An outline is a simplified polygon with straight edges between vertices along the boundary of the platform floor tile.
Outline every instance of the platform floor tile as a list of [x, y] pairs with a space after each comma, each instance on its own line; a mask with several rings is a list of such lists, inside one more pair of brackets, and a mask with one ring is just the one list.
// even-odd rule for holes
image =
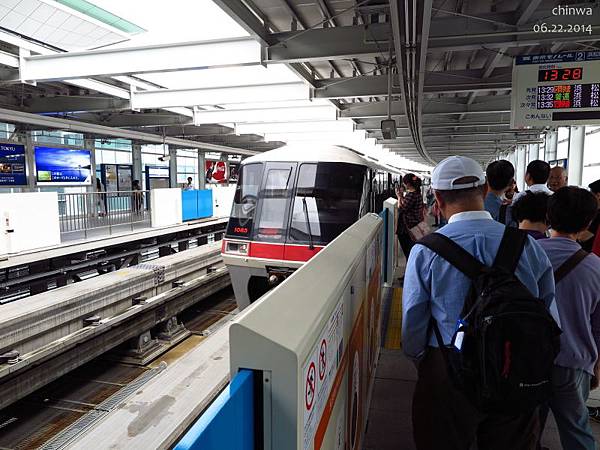
[[[401, 350], [392, 350], [382, 349], [377, 371], [363, 450], [417, 450], [412, 438], [411, 405], [413, 392], [417, 377], [413, 364], [402, 354]], [[550, 450], [570, 450], [562, 449], [554, 420], [550, 414], [541, 443]], [[592, 428], [598, 442], [600, 442], [600, 423], [592, 422]]]

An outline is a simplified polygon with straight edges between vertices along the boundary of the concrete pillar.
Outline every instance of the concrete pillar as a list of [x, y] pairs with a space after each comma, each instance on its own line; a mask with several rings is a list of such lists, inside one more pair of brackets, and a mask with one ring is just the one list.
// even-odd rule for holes
[[571, 126], [570, 129], [569, 152], [568, 163], [568, 177], [569, 185], [581, 186], [582, 182], [583, 164], [585, 133], [585, 126]]
[[515, 177], [519, 191], [524, 191], [526, 187], [525, 180], [525, 175], [527, 163], [526, 160], [526, 150], [525, 145], [518, 145], [516, 151], [516, 163], [515, 167], [516, 171], [516, 175]]
[[220, 161], [224, 162], [225, 164], [225, 175], [226, 173], [225, 184], [228, 185], [229, 183], [229, 165], [228, 158], [227, 154], [223, 152], [224, 153], [221, 153]]
[[546, 133], [546, 138], [545, 153], [544, 160], [548, 162], [552, 161], [557, 159], [558, 132], [557, 130], [551, 130]]
[[205, 176], [206, 172], [205, 161], [206, 161], [205, 156], [205, 152], [199, 148], [198, 151], [197, 167], [198, 175], [198, 189], [206, 189], [206, 183]]
[[544, 156], [545, 150], [544, 144], [535, 144], [538, 150], [537, 157], [536, 159], [540, 160], [544, 160]]
[[169, 147], [168, 150], [168, 154], [170, 155], [169, 164], [170, 186], [172, 188], [178, 187], [177, 178], [177, 149]]
[[25, 131], [25, 147], [27, 178], [27, 185], [22, 188], [23, 192], [32, 192], [36, 190], [36, 179], [34, 159], [34, 146], [33, 139], [31, 131]]
[[[91, 138], [86, 135], [84, 138], [84, 149], [90, 150], [91, 158], [91, 185], [86, 188], [87, 192], [96, 192], [96, 176], [95, 139]], [[89, 205], [90, 211], [95, 211], [95, 204]]]
[[142, 161], [141, 144], [137, 143], [132, 143], [132, 172], [133, 180], [140, 180], [140, 187], [142, 184], [143, 172]]

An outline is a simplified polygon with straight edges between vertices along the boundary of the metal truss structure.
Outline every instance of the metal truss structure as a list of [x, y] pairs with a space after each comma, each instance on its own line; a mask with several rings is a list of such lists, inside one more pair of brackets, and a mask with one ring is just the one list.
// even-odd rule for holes
[[[550, 25], [562, 20], [550, 12], [559, 3], [554, 0], [361, 0], [213, 0], [248, 33], [248, 37], [221, 40], [71, 52], [47, 46], [7, 30], [0, 30], [0, 41], [4, 42], [0, 56], [1, 99], [6, 108], [90, 124], [87, 134], [95, 134], [99, 125], [121, 129], [121, 136], [142, 139], [131, 132], [169, 136], [174, 146], [210, 144], [224, 151], [242, 149], [252, 152], [272, 149], [283, 143], [264, 139], [270, 126], [277, 122], [275, 137], [295, 127], [294, 122], [321, 123], [346, 122], [394, 153], [429, 166], [451, 154], [469, 154], [483, 163], [520, 145], [539, 142], [541, 130], [509, 130], [512, 61], [518, 55], [577, 49], [590, 49], [600, 38], [600, 26], [592, 23], [592, 33], [536, 33], [533, 26], [542, 21]], [[224, 70], [230, 67], [240, 72], [239, 82], [222, 86], [170, 88], [152, 80], [151, 74], [170, 72]], [[298, 79], [282, 82], [246, 83], [244, 74], [261, 67], [288, 66]], [[397, 139], [383, 140], [379, 122], [390, 115], [397, 123]]]

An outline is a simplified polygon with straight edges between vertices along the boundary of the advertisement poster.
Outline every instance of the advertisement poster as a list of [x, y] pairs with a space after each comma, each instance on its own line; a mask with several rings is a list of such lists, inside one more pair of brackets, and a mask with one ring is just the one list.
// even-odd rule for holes
[[102, 179], [103, 187], [105, 192], [115, 192], [118, 190], [117, 179], [116, 165], [112, 164], [102, 164]]
[[206, 170], [206, 174], [205, 178], [207, 183], [225, 183], [228, 181], [227, 174], [227, 169], [226, 162], [222, 161], [206, 161], [205, 166]]
[[60, 185], [68, 184], [75, 185], [87, 185], [91, 184], [91, 154], [90, 150], [36, 146], [34, 148], [37, 183]]
[[118, 179], [118, 191], [132, 191], [132, 165], [117, 165]]
[[10, 186], [27, 185], [25, 157], [25, 147], [22, 145], [0, 143], [0, 186]]
[[239, 166], [241, 165], [234, 163], [229, 163], [229, 167], [230, 171], [229, 176], [229, 182], [232, 183], [237, 183], [239, 174]]

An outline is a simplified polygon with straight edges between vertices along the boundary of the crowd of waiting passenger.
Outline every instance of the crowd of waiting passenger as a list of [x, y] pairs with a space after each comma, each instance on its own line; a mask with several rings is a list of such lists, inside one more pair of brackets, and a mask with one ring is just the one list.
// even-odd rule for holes
[[[407, 259], [403, 283], [402, 343], [404, 353], [416, 363], [418, 375], [413, 401], [413, 434], [418, 450], [492, 450], [543, 449], [541, 438], [549, 411], [554, 415], [563, 450], [598, 450], [590, 425], [590, 411], [586, 406], [590, 390], [599, 386], [600, 307], [600, 180], [589, 185], [589, 189], [568, 185], [566, 169], [538, 160], [528, 164], [525, 176], [526, 190], [517, 193], [514, 166], [507, 160], [494, 161], [484, 170], [475, 160], [455, 155], [439, 163], [432, 173], [430, 190], [423, 202], [421, 180], [413, 174], [404, 175], [403, 186], [395, 190], [399, 200], [398, 240]], [[432, 232], [426, 211], [432, 215], [436, 232]]]

